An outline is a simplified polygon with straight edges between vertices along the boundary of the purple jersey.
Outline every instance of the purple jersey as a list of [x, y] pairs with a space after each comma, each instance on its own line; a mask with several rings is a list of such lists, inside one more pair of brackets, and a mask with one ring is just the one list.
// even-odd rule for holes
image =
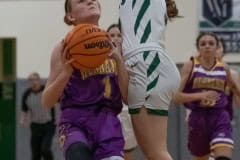
[[220, 98], [216, 101], [207, 100], [203, 101], [194, 101], [189, 103], [185, 103], [184, 106], [192, 110], [199, 109], [201, 109], [203, 105], [204, 106], [210, 106], [216, 108], [225, 108], [227, 105], [228, 101], [228, 97], [225, 93], [225, 89], [227, 84], [227, 74], [225, 70], [224, 64], [220, 61], [216, 60], [216, 62], [214, 66], [213, 66], [211, 70], [206, 70], [200, 63], [198, 57], [191, 58], [192, 62], [193, 60], [193, 65], [192, 72], [185, 86], [184, 91], [186, 93], [195, 93], [208, 90], [212, 90], [218, 92], [220, 96]]
[[74, 69], [73, 73], [70, 79], [65, 88], [60, 100], [60, 104], [62, 109], [66, 108], [79, 107], [97, 107], [95, 106], [107, 108], [117, 113], [121, 112], [122, 105], [121, 96], [117, 76], [116, 65], [114, 60], [109, 58], [99, 67], [93, 70], [81, 72], [80, 70]]

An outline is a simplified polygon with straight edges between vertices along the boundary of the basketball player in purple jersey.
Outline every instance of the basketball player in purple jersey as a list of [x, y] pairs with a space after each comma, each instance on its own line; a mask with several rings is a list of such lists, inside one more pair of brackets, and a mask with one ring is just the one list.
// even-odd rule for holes
[[[228, 104], [226, 108], [226, 109], [229, 113], [231, 121], [233, 118], [233, 109], [234, 105], [236, 105], [240, 106], [240, 97], [239, 97], [230, 90], [228, 86], [227, 86], [225, 90], [225, 92], [228, 96]], [[223, 58], [225, 53], [225, 47], [223, 39], [219, 39], [219, 46], [216, 53], [216, 56], [221, 62]], [[230, 69], [231, 74], [233, 79], [236, 83], [239, 83], [240, 82], [239, 75], [236, 70]], [[187, 113], [186, 120], [188, 120], [188, 115], [190, 114], [190, 110], [187, 109]]]
[[[120, 123], [116, 115], [122, 110], [122, 97], [125, 102], [127, 95], [128, 76], [119, 52], [116, 47], [112, 50], [111, 56], [99, 67], [94, 70], [81, 72], [82, 71], [72, 68], [70, 64], [72, 60], [65, 62], [62, 57], [66, 52], [64, 49], [64, 42], [60, 42], [55, 48], [52, 53], [50, 74], [43, 95], [43, 104], [49, 108], [59, 100], [62, 111], [59, 127], [60, 140], [63, 148], [64, 155], [67, 160], [123, 160], [123, 150], [124, 142]], [[85, 23], [98, 25], [100, 14], [100, 5], [98, 0], [66, 0], [65, 5], [65, 10], [66, 14], [64, 19], [67, 24], [74, 25]]]
[[[188, 124], [189, 133], [188, 138], [188, 146], [194, 160], [208, 160], [211, 150], [214, 154], [215, 160], [231, 160], [233, 144], [232, 135], [232, 130], [230, 122], [230, 117], [226, 109], [228, 102], [228, 97], [225, 93], [225, 88], [227, 84], [239, 95], [240, 91], [239, 87], [232, 79], [231, 74], [227, 65], [215, 58], [215, 55], [218, 48], [218, 39], [213, 33], [203, 33], [198, 36], [196, 43], [200, 56], [194, 57], [189, 61], [184, 64], [181, 73], [181, 78], [180, 91], [176, 97], [176, 102], [184, 102], [185, 107], [191, 110], [189, 117]], [[195, 96], [200, 94], [205, 93], [205, 97], [199, 98], [201, 96]]]

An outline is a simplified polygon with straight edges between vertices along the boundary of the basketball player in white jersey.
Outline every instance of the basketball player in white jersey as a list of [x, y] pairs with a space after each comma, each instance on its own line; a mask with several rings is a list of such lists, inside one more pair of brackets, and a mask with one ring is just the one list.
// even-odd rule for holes
[[172, 159], [168, 152], [166, 143], [167, 135], [167, 129], [168, 111], [170, 103], [175, 93], [178, 89], [180, 80], [180, 76], [175, 64], [167, 55], [165, 51], [165, 30], [168, 19], [177, 16], [178, 12], [174, 1], [170, 0], [122, 0], [120, 4], [120, 19], [121, 29], [123, 36], [123, 56], [128, 70], [129, 76], [128, 98], [129, 112], [131, 115], [134, 129], [138, 143], [143, 151], [148, 160], [170, 160]]

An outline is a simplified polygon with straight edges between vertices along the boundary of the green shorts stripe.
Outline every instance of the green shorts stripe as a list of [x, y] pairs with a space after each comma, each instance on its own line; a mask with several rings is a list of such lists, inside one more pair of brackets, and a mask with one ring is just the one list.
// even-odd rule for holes
[[[168, 110], [155, 109], [145, 108], [147, 109], [147, 113], [152, 115], [163, 116], [168, 116]], [[140, 113], [141, 108], [130, 109], [129, 107], [129, 114], [136, 114]]]
[[147, 70], [147, 77], [149, 77], [156, 69], [160, 63], [160, 59], [158, 55], [158, 53], [156, 53], [154, 58], [152, 62]]
[[148, 91], [155, 87], [158, 81], [159, 75], [151, 82], [151, 83], [147, 85], [147, 91]]

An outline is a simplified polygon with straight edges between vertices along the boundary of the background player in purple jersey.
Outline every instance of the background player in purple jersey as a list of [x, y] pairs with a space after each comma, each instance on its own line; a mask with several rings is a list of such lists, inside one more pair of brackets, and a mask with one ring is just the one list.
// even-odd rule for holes
[[232, 138], [232, 129], [230, 123], [230, 117], [225, 108], [226, 108], [229, 99], [225, 93], [225, 86], [228, 84], [239, 95], [240, 91], [239, 87], [232, 79], [229, 69], [227, 65], [216, 59], [215, 55], [218, 48], [218, 39], [213, 33], [203, 33], [198, 36], [196, 44], [200, 56], [192, 58], [191, 60], [185, 63], [181, 71], [181, 80], [180, 91], [176, 97], [176, 101], [180, 102], [184, 102], [186, 107], [191, 110], [188, 123], [189, 134], [188, 137], [188, 146], [194, 160], [208, 160], [210, 152], [213, 151], [216, 160], [229, 160], [231, 159], [233, 143]]
[[[240, 97], [233, 93], [229, 88], [228, 86], [226, 89], [226, 93], [228, 96], [228, 104], [226, 108], [230, 115], [231, 121], [233, 118], [233, 106], [236, 105], [240, 106]], [[223, 39], [219, 39], [219, 43], [218, 47], [219, 46], [216, 52], [216, 57], [220, 60], [222, 60], [225, 54], [225, 47]], [[240, 80], [238, 72], [231, 68], [230, 67], [230, 71], [233, 79], [237, 84], [238, 82], [239, 84]], [[188, 119], [188, 117], [190, 113], [190, 111], [191, 110], [187, 109], [186, 118], [187, 121]]]
[[[86, 71], [82, 72], [71, 67], [70, 63], [72, 60], [65, 62], [62, 57], [66, 52], [64, 49], [64, 42], [60, 42], [54, 49], [52, 53], [50, 74], [43, 95], [43, 102], [45, 106], [50, 107], [59, 100], [62, 111], [59, 127], [60, 141], [62, 145], [66, 160], [123, 160], [123, 150], [124, 142], [121, 129], [121, 125], [116, 115], [122, 110], [122, 97], [126, 102], [128, 82], [128, 76], [123, 63], [120, 53], [117, 48], [114, 48], [110, 56], [100, 67], [90, 71]], [[65, 0], [65, 22], [70, 25], [75, 25], [83, 23], [93, 24], [97, 25], [100, 17], [100, 5], [98, 0]]]
[[[128, 106], [124, 104], [123, 103], [123, 108], [121, 113], [118, 116], [120, 120], [125, 143], [124, 148], [124, 159], [127, 160], [134, 160], [134, 157], [133, 152], [137, 146], [137, 144], [133, 129], [131, 120], [130, 116], [128, 112]], [[119, 49], [121, 52], [122, 44], [122, 38], [120, 30], [118, 24], [113, 24], [108, 27], [107, 31], [109, 35], [109, 36], [113, 42]]]

